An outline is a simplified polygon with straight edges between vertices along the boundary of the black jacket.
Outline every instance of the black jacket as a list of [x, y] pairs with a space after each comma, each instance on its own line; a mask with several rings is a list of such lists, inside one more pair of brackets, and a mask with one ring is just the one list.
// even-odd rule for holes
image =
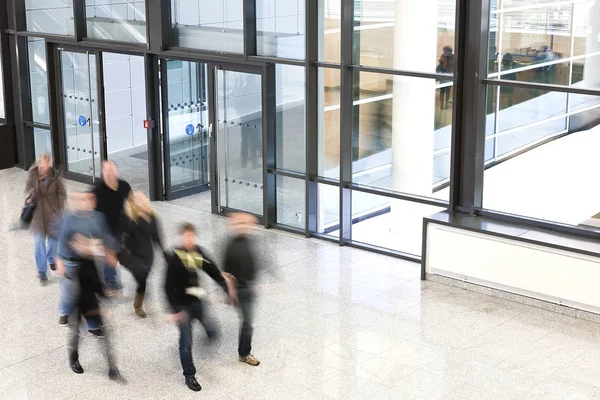
[[256, 260], [252, 251], [251, 244], [251, 240], [248, 236], [239, 236], [233, 237], [227, 246], [224, 265], [224, 270], [234, 276], [238, 282], [239, 286], [244, 287], [253, 281], [254, 281], [256, 274]]
[[119, 257], [120, 262], [127, 267], [131, 267], [126, 263], [138, 263], [143, 265], [131, 265], [136, 268], [136, 266], [150, 268], [154, 260], [154, 251], [153, 242], [163, 250], [160, 225], [155, 215], [149, 222], [142, 218], [137, 221], [132, 220], [123, 213], [119, 226], [119, 230], [123, 233], [122, 242], [124, 247], [121, 251]]
[[[163, 252], [167, 261], [167, 270], [165, 282], [165, 290], [168, 302], [172, 311], [177, 312], [181, 311], [185, 307], [198, 300], [198, 298], [192, 295], [186, 293], [186, 289], [198, 286], [197, 270], [193, 269], [188, 269], [178, 254], [187, 253], [184, 249], [177, 248], [170, 252]], [[223, 288], [227, 293], [227, 287], [226, 282], [218, 268], [212, 260], [206, 256], [200, 247], [196, 245], [195, 252], [203, 259], [201, 269]]]

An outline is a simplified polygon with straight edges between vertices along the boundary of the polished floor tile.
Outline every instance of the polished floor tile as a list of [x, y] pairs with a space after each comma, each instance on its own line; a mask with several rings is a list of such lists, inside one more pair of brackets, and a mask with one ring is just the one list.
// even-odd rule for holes
[[[261, 268], [257, 281], [253, 352], [262, 364], [254, 368], [237, 361], [238, 312], [225, 304], [223, 292], [208, 279], [202, 280], [208, 290], [207, 311], [220, 327], [221, 339], [209, 343], [202, 328], [195, 324], [193, 352], [203, 392], [194, 394], [184, 385], [179, 362], [177, 329], [165, 321], [166, 302], [163, 294], [164, 266], [159, 253], [149, 279], [146, 320], [139, 320], [133, 313], [134, 280], [127, 270], [119, 270], [125, 285], [124, 298], [107, 303], [107, 321], [116, 357], [129, 384], [123, 387], [109, 381], [100, 341], [82, 332], [81, 361], [87, 372], [75, 376], [68, 367], [66, 342], [68, 330], [58, 325], [58, 278], [51, 273], [48, 287], [41, 287], [37, 281], [33, 255], [32, 233], [15, 228], [26, 173], [15, 169], [0, 171], [0, 186], [11, 188], [0, 192], [0, 330], [0, 399], [210, 399], [325, 400], [346, 399], [417, 400], [600, 399], [600, 325], [433, 282], [421, 282], [419, 264], [276, 231], [259, 229], [255, 237]], [[199, 206], [190, 199], [154, 205], [163, 220], [165, 242], [175, 243], [177, 224], [190, 220], [198, 226], [200, 242], [219, 264], [223, 257], [223, 245], [229, 234], [225, 219], [207, 213], [206, 200]], [[83, 186], [69, 181], [69, 190]]]

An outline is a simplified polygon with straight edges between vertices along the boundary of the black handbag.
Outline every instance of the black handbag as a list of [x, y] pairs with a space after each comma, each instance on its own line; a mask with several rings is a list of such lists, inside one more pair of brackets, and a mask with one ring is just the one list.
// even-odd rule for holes
[[20, 218], [22, 223], [28, 225], [30, 224], [33, 218], [35, 207], [35, 203], [31, 202], [30, 204], [26, 202], [23, 207]]

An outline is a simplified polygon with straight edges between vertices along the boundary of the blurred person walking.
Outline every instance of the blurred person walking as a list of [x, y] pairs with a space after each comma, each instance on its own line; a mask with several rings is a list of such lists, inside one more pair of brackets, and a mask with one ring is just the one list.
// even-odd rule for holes
[[[104, 215], [109, 229], [114, 238], [120, 242], [121, 234], [119, 231], [119, 222], [124, 209], [125, 201], [128, 200], [132, 193], [132, 189], [129, 183], [119, 178], [119, 171], [117, 165], [111, 161], [103, 161], [102, 166], [102, 178], [98, 183], [94, 190], [97, 204], [96, 210]], [[123, 288], [118, 278], [117, 269], [106, 265], [104, 269], [104, 281], [108, 295], [117, 294]]]
[[28, 204], [32, 204], [34, 208], [30, 226], [34, 234], [35, 260], [41, 285], [46, 285], [48, 281], [47, 268], [55, 270], [57, 244], [66, 198], [66, 190], [60, 172], [53, 168], [51, 156], [47, 153], [42, 153], [29, 171], [25, 191]]
[[[58, 272], [72, 283], [77, 289], [71, 292], [75, 308], [73, 317], [70, 322], [71, 326], [71, 334], [69, 338], [68, 349], [70, 366], [73, 372], [80, 374], [85, 371], [79, 361], [79, 329], [81, 317], [95, 321], [98, 326], [102, 327], [102, 315], [98, 297], [104, 297], [102, 285], [96, 265], [96, 260], [115, 266], [117, 262], [116, 257], [117, 243], [111, 234], [103, 216], [94, 210], [96, 205], [95, 196], [92, 192], [79, 192], [74, 195], [72, 204], [73, 208], [72, 213], [65, 218], [61, 231], [58, 252]], [[108, 334], [103, 342], [105, 356], [109, 369], [108, 374], [110, 379], [122, 383], [126, 383], [116, 366], [111, 349]]]
[[121, 223], [121, 230], [123, 234], [123, 246], [118, 254], [119, 262], [131, 272], [137, 283], [136, 295], [133, 306], [136, 314], [143, 319], [147, 316], [143, 306], [146, 289], [147, 279], [154, 261], [154, 243], [162, 250], [163, 248], [160, 228], [157, 215], [153, 209], [149, 200], [142, 191], [135, 191], [125, 208], [125, 214]]
[[257, 270], [257, 261], [253, 252], [251, 235], [258, 220], [252, 215], [244, 213], [232, 213], [229, 217], [230, 224], [233, 234], [226, 248], [224, 267], [227, 276], [236, 290], [237, 304], [241, 318], [241, 324], [238, 348], [239, 360], [252, 366], [257, 366], [261, 363], [251, 353], [252, 348], [253, 322], [255, 297], [254, 282]]
[[201, 391], [201, 386], [196, 379], [196, 369], [193, 361], [192, 350], [192, 322], [195, 318], [202, 324], [210, 340], [215, 340], [218, 336], [217, 327], [212, 319], [207, 315], [205, 302], [202, 300], [206, 293], [199, 285], [199, 274], [200, 270], [207, 274], [229, 294], [229, 301], [235, 301], [231, 297], [234, 291], [230, 281], [226, 280], [216, 265], [196, 243], [196, 230], [193, 224], [183, 223], [179, 229], [180, 245], [174, 249], [172, 253], [164, 253], [168, 263], [165, 284], [165, 290], [170, 309], [169, 319], [178, 325], [180, 333], [179, 344], [179, 353], [186, 384], [190, 390]]

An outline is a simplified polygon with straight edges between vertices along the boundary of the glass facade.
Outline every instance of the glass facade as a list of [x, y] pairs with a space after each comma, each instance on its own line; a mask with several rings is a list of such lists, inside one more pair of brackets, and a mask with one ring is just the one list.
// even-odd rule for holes
[[[27, 63], [11, 75], [29, 78], [22, 114], [10, 117], [34, 143], [35, 151], [20, 151], [27, 165], [39, 153], [60, 147], [59, 164], [78, 179], [92, 182], [102, 159], [117, 160], [125, 178], [157, 200], [210, 193], [210, 211], [220, 213], [238, 209], [260, 216], [267, 227], [280, 227], [353, 245], [389, 251], [413, 259], [421, 256], [422, 217], [446, 209], [531, 218], [586, 228], [600, 226], [593, 177], [596, 143], [600, 120], [600, 0], [569, 1], [489, 0], [468, 3], [466, 13], [457, 13], [458, 1], [352, 0], [255, 0], [173, 0], [166, 2], [135, 0], [26, 0], [18, 4], [18, 15], [26, 15], [15, 31], [28, 39], [17, 47], [27, 55]], [[470, 37], [457, 22], [457, 14], [468, 20], [468, 26], [484, 22], [480, 37]]]
[[63, 35], [74, 35], [74, 19], [73, 0], [24, 0], [27, 25], [27, 31]]
[[[499, 87], [487, 87], [496, 97], [488, 96], [488, 109], [493, 111], [485, 121], [489, 140], [494, 139], [489, 147], [486, 140], [486, 161], [498, 164], [486, 170], [484, 177], [483, 208], [526, 217], [579, 226], [593, 226], [600, 212], [592, 200], [596, 195], [586, 182], [593, 181], [595, 137], [600, 131], [600, 96], [552, 89], [557, 85], [575, 89], [600, 89], [600, 1], [560, 1], [549, 4], [530, 4], [503, 1], [496, 4], [491, 13], [489, 38], [490, 60], [488, 67], [489, 78], [502, 81]], [[513, 82], [534, 84], [537, 86], [515, 86]]]
[[116, 41], [146, 43], [146, 0], [85, 0], [86, 14], [87, 36], [93, 38]]

